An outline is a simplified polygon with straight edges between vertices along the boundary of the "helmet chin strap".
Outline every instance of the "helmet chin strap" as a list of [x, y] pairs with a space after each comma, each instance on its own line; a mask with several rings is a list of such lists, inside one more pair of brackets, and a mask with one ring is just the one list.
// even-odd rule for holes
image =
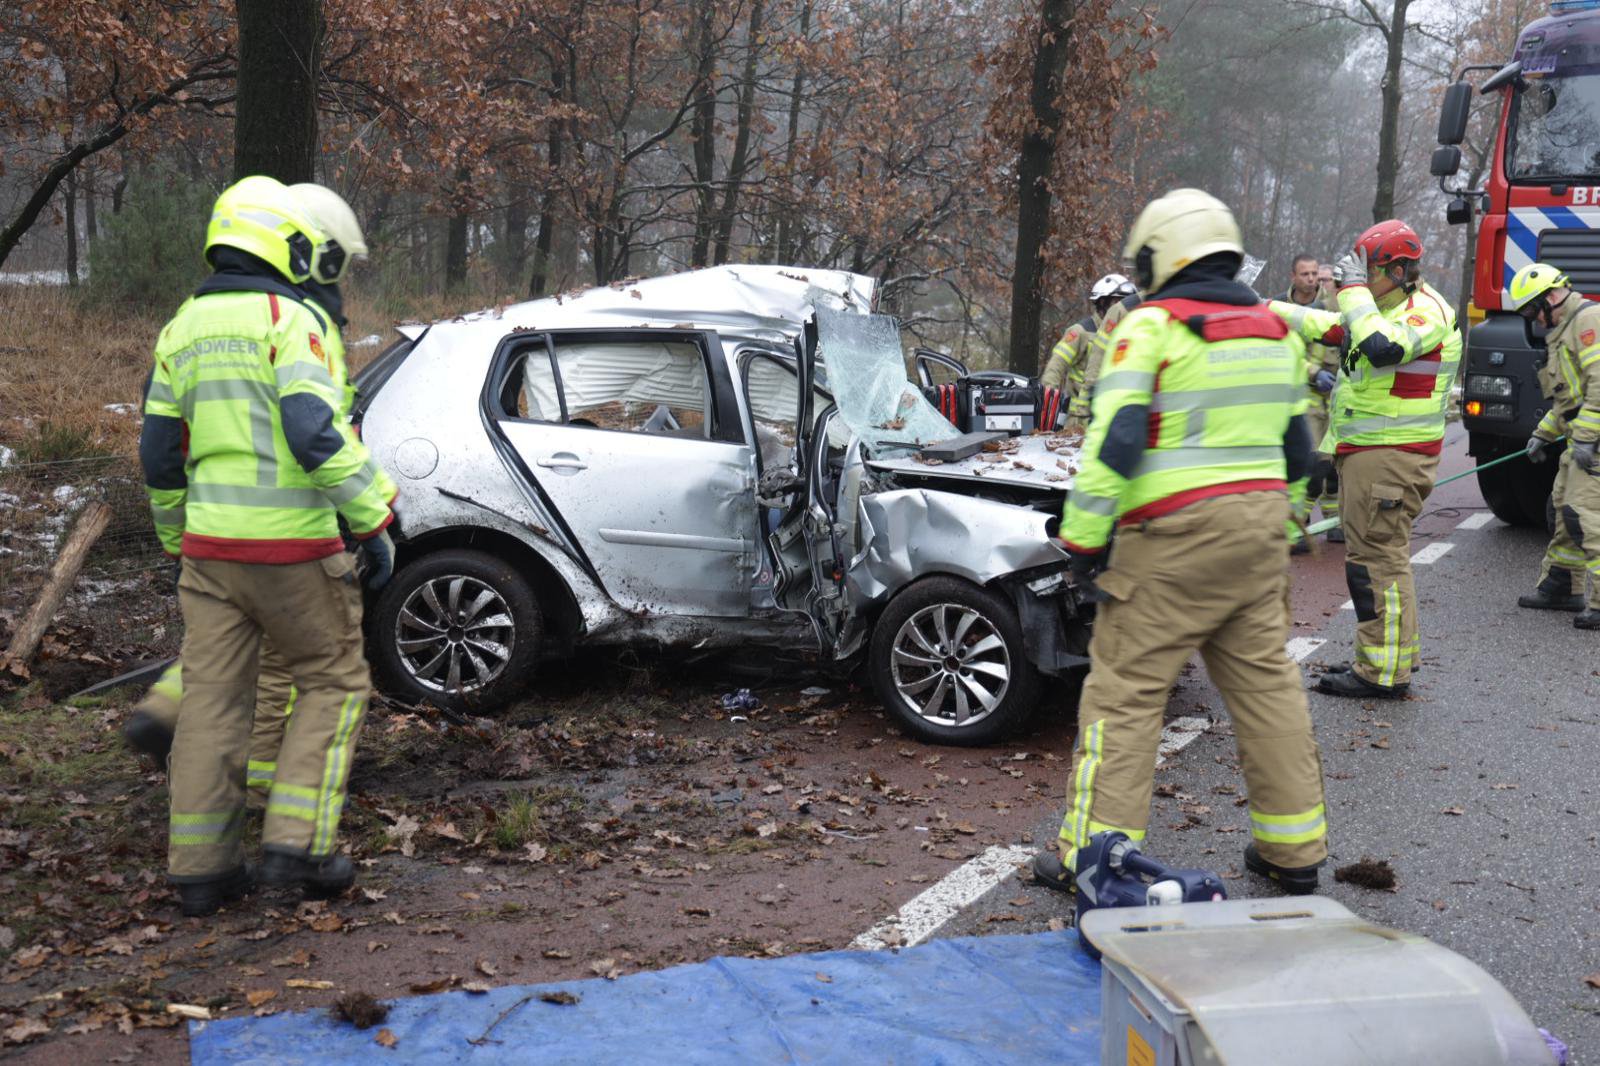
[[1557, 324], [1555, 320], [1556, 312], [1571, 299], [1571, 292], [1570, 289], [1559, 303], [1552, 304], [1547, 298], [1541, 312], [1541, 316], [1547, 329], [1554, 329]]

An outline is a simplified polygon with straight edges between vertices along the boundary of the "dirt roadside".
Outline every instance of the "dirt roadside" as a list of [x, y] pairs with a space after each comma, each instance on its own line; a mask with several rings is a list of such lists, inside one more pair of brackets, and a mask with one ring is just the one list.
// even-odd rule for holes
[[1057, 806], [1074, 723], [1060, 707], [1041, 713], [1035, 733], [1003, 748], [930, 748], [897, 735], [868, 692], [800, 673], [754, 687], [764, 706], [740, 716], [721, 709], [720, 695], [752, 682], [717, 667], [588, 660], [571, 665], [504, 718], [463, 727], [405, 712], [375, 710], [364, 733], [343, 834], [363, 872], [353, 893], [324, 905], [262, 894], [207, 920], [181, 919], [163, 877], [165, 776], [127, 756], [115, 734], [132, 694], [61, 705], [30, 689], [0, 721], [0, 1035], [20, 1061], [181, 1061], [188, 1051], [176, 1005], [206, 1009], [214, 1018], [327, 1005], [344, 992], [365, 991], [381, 999], [455, 987], [610, 976], [721, 955], [769, 956], [842, 947], [916, 892], [992, 844], [1027, 842], [1027, 829]]

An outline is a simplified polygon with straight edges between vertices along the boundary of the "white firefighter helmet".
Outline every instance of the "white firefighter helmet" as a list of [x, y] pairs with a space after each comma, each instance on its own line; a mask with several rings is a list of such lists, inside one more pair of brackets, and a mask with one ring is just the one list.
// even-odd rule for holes
[[322, 239], [314, 250], [311, 273], [314, 279], [325, 284], [336, 283], [342, 278], [353, 258], [367, 256], [368, 250], [360, 225], [352, 208], [339, 194], [324, 186], [312, 183], [298, 183], [288, 188], [301, 205], [304, 213], [321, 232]]

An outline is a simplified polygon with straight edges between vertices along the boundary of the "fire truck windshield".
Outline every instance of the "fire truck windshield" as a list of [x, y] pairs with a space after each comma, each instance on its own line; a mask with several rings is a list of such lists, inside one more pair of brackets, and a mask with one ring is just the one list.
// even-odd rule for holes
[[1586, 67], [1569, 72], [1556, 72], [1528, 80], [1517, 89], [1507, 146], [1508, 176], [1511, 180], [1532, 181], [1563, 179], [1595, 179], [1600, 176], [1600, 68]]

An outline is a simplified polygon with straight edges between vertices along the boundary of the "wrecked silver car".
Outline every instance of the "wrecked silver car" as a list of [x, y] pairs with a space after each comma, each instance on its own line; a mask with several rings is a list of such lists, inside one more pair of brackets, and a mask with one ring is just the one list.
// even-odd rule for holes
[[958, 433], [908, 380], [896, 320], [872, 313], [874, 280], [842, 272], [729, 266], [597, 289], [412, 329], [358, 376], [356, 415], [366, 442], [400, 485], [397, 575], [366, 612], [370, 652], [381, 684], [396, 695], [457, 708], [489, 708], [513, 698], [542, 659], [581, 644], [649, 644], [680, 647], [812, 646], [827, 662], [863, 666], [899, 725], [925, 740], [962, 744], [991, 742], [1022, 723], [1041, 698], [1044, 679], [1087, 666], [1088, 609], [1049, 533], [1074, 474], [1078, 443], [1057, 435], [997, 439], [967, 458], [929, 458]]

